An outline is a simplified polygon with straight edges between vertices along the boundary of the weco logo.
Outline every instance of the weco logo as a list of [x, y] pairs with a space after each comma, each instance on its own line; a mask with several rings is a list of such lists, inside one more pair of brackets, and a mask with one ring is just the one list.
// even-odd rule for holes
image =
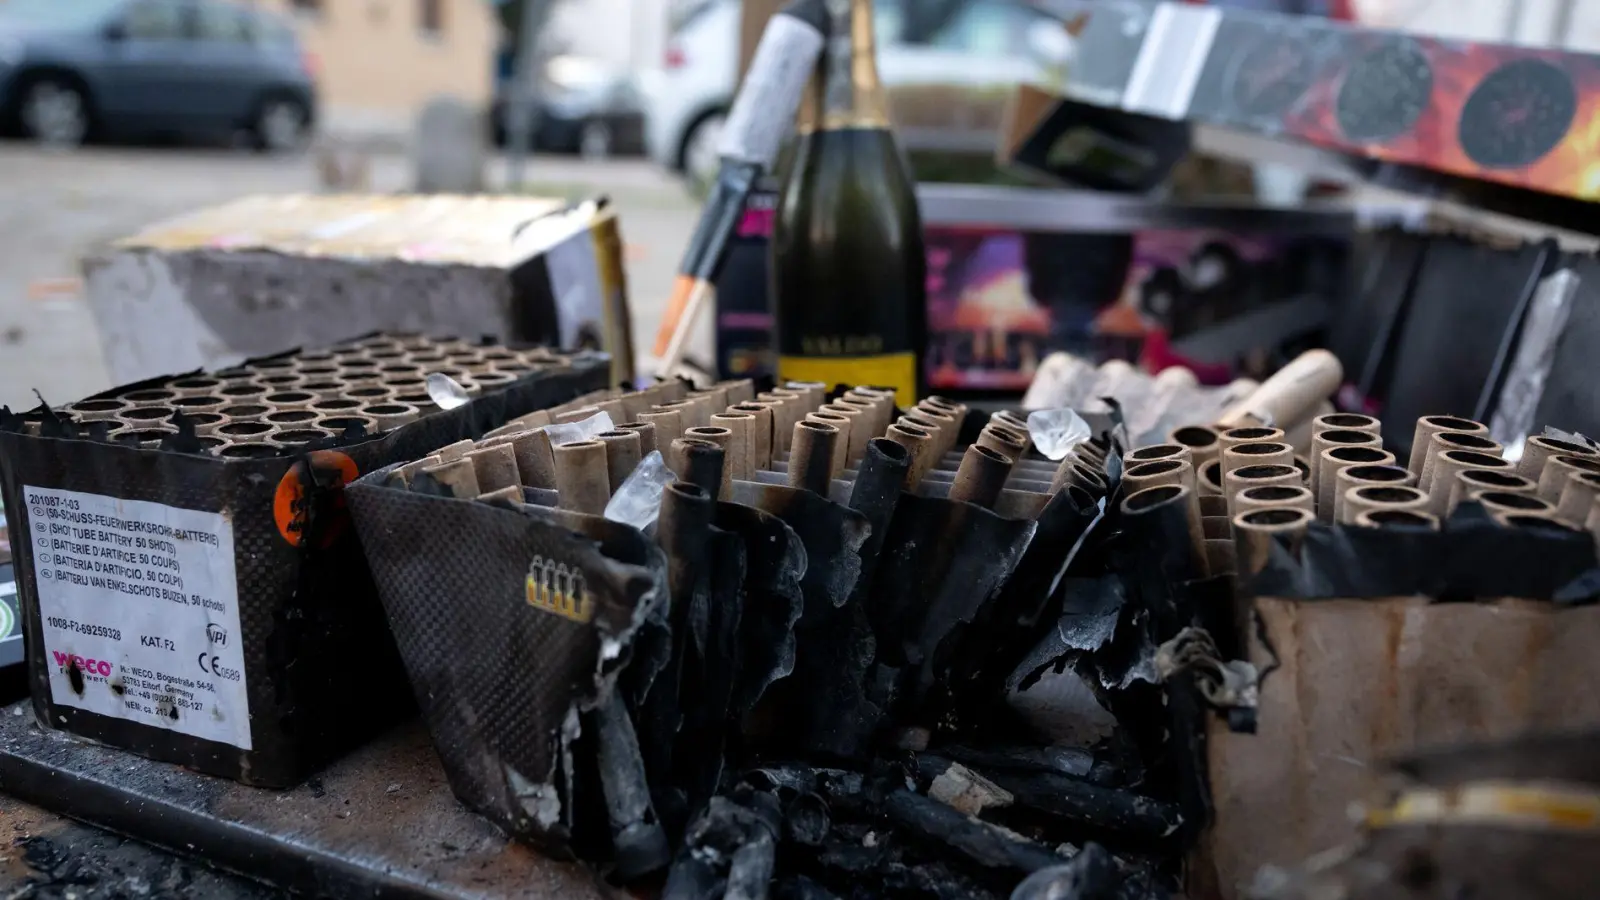
[[559, 563], [536, 555], [530, 566], [525, 587], [527, 602], [534, 607], [580, 623], [587, 623], [592, 617], [591, 600], [586, 588], [582, 572], [563, 563]]

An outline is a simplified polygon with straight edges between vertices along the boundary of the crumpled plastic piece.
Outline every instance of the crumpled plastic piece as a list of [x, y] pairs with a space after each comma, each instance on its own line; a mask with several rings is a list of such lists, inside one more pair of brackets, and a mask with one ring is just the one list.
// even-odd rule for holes
[[556, 446], [593, 439], [597, 435], [615, 428], [613, 421], [608, 413], [602, 411], [581, 421], [554, 424], [544, 427], [552, 446]]
[[[611, 498], [604, 512], [604, 518], [644, 530], [659, 517], [664, 488], [676, 478], [675, 474], [667, 467], [660, 451], [653, 451], [644, 457]], [[602, 412], [593, 418], [605, 418], [609, 423], [609, 416]]]
[[469, 402], [471, 398], [466, 388], [445, 373], [431, 373], [426, 376], [426, 389], [433, 403], [443, 410], [448, 411], [464, 405]]
[[1029, 413], [1027, 421], [1031, 440], [1037, 449], [1050, 460], [1059, 461], [1080, 444], [1090, 439], [1092, 435], [1090, 425], [1071, 408], [1057, 408], [1046, 410], [1039, 410]]

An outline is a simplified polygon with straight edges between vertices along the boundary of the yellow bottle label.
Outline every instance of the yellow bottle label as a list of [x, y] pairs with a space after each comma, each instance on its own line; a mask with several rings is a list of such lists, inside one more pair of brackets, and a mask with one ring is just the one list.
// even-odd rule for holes
[[787, 381], [820, 382], [830, 385], [867, 386], [894, 389], [896, 396], [896, 404], [904, 409], [918, 403], [916, 359], [912, 352], [867, 356], [804, 356], [778, 355], [778, 379], [780, 383]]

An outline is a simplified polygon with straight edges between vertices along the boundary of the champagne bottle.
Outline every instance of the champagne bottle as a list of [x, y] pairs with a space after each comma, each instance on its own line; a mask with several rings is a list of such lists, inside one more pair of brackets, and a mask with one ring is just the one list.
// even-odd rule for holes
[[926, 257], [913, 180], [890, 126], [887, 100], [876, 69], [872, 0], [825, 0], [829, 23], [828, 40], [804, 106], [774, 228], [771, 273], [779, 379], [867, 385], [895, 389], [899, 405], [909, 406], [923, 396], [926, 323]]

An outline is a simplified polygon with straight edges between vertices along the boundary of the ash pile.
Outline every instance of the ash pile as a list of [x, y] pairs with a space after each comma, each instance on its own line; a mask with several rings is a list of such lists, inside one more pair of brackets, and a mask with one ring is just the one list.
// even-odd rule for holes
[[[760, 393], [747, 381], [698, 391], [673, 383], [631, 393], [603, 392], [513, 423], [477, 444], [370, 475], [351, 487], [352, 507], [411, 679], [458, 799], [545, 852], [584, 859], [613, 883], [662, 891], [665, 898], [1165, 898], [1180, 890], [1183, 861], [1209, 820], [1203, 739], [1208, 705], [1226, 708], [1229, 721], [1250, 728], [1250, 693], [1210, 634], [1228, 635], [1231, 581], [1209, 578], [1188, 537], [1189, 488], [1123, 505], [1122, 442], [1065, 411], [991, 415], [935, 398], [901, 411], [888, 393], [796, 383]], [[537, 546], [542, 570], [529, 573], [526, 603], [486, 602], [497, 559], [420, 571], [414, 556], [447, 532], [480, 546]], [[471, 620], [476, 644], [502, 634], [549, 649], [531, 668], [461, 672], [448, 636]], [[510, 699], [506, 681], [537, 686]]]

